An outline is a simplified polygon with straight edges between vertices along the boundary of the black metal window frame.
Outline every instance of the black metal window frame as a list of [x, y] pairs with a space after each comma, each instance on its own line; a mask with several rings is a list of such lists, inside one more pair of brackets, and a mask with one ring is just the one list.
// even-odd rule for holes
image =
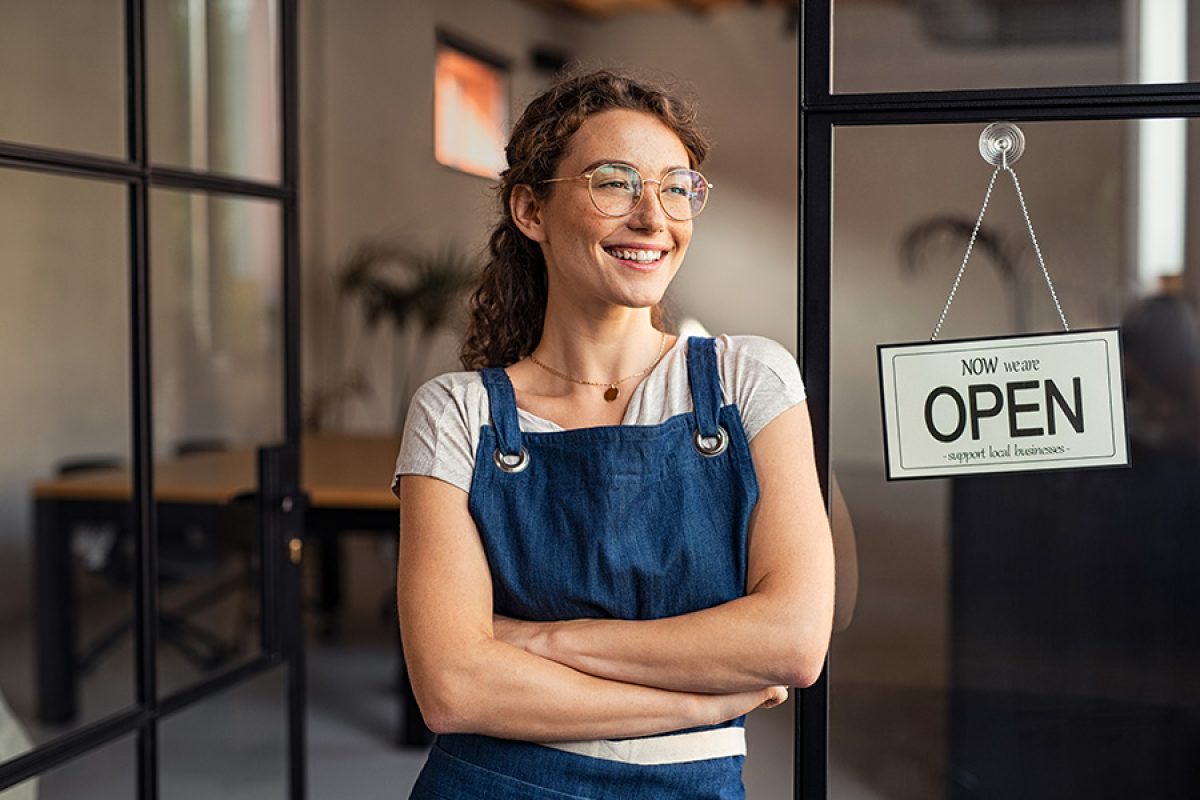
[[[833, 132], [837, 126], [944, 124], [999, 121], [1087, 121], [1200, 116], [1200, 83], [1100, 85], [970, 90], [837, 94], [831, 91], [833, 0], [801, 0], [801, 90], [799, 158], [800, 236], [800, 331], [802, 371], [808, 395], [819, 477], [827, 500], [829, 480], [831, 272]], [[821, 676], [813, 687], [797, 692], [794, 755], [794, 797], [800, 800], [824, 800], [828, 795], [829, 659]]]
[[[14, 169], [125, 184], [127, 188], [128, 215], [130, 328], [132, 507], [135, 569], [134, 582], [135, 702], [130, 708], [66, 733], [0, 765], [0, 792], [122, 738], [136, 734], [136, 788], [138, 800], [157, 800], [159, 793], [158, 726], [164, 718], [267, 671], [281, 667], [287, 671], [288, 733], [288, 796], [294, 800], [305, 797], [304, 742], [304, 670], [297, 569], [286, 568], [286, 537], [300, 536], [304, 501], [296, 492], [300, 433], [299, 285], [297, 0], [279, 0], [278, 30], [280, 80], [281, 182], [265, 183], [216, 174], [151, 165], [147, 144], [147, 75], [146, 0], [124, 0], [125, 160], [0, 141], [0, 170]], [[161, 698], [158, 694], [157, 674], [158, 562], [153, 475], [153, 439], [150, 308], [149, 201], [152, 188], [168, 188], [234, 197], [277, 201], [282, 212], [283, 390], [284, 444], [260, 455], [260, 482], [273, 484], [274, 494], [260, 486], [264, 541], [264, 592], [284, 598], [267, 606], [276, 612], [262, 619], [264, 649], [258, 656], [226, 672]]]

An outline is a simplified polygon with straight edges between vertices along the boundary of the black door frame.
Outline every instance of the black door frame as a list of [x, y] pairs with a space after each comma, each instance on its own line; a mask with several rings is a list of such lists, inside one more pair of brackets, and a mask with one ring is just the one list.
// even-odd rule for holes
[[[289, 557], [291, 540], [303, 541], [305, 499], [299, 488], [300, 397], [299, 290], [297, 0], [278, 0], [278, 23], [282, 180], [273, 184], [151, 164], [147, 147], [147, 81], [146, 0], [124, 0], [126, 159], [119, 159], [0, 141], [0, 170], [14, 169], [120, 183], [127, 187], [128, 211], [132, 460], [132, 522], [135, 534], [135, 701], [131, 707], [56, 738], [0, 765], [0, 792], [133, 733], [137, 741], [136, 783], [138, 800], [156, 800], [159, 796], [158, 728], [160, 720], [270, 670], [284, 669], [287, 682], [287, 789], [290, 800], [306, 797], [305, 750], [305, 676], [298, 563]], [[165, 697], [159, 697], [157, 679], [158, 560], [153, 479], [153, 439], [150, 312], [149, 197], [153, 187], [276, 201], [282, 214], [282, 365], [284, 443], [259, 451], [259, 505], [262, 530], [262, 647], [255, 659]]]
[[[882, 93], [838, 94], [831, 92], [832, 0], [801, 0], [800, 221], [801, 283], [800, 289], [802, 370], [808, 394], [818, 469], [825, 496], [829, 497], [830, 309], [832, 213], [831, 209], [833, 133], [835, 126], [963, 123], [1000, 121], [1078, 121], [1200, 116], [1200, 83], [1137, 84]], [[814, 686], [798, 693], [794, 761], [794, 797], [800, 800], [824, 800], [828, 794], [828, 674], [831, 667], [827, 659], [825, 672]]]

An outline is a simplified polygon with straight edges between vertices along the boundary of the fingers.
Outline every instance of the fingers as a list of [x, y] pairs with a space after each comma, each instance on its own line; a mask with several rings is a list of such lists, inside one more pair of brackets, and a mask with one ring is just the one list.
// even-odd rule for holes
[[770, 687], [766, 690], [766, 697], [759, 707], [764, 708], [772, 708], [782, 704], [788, 699], [788, 691], [787, 687], [781, 686], [774, 687]]

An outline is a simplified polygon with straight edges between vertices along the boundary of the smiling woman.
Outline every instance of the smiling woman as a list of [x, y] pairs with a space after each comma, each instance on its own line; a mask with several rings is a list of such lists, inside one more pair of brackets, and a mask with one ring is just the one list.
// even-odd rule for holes
[[777, 343], [755, 335], [684, 339], [671, 333], [658, 304], [682, 264], [711, 186], [697, 170], [709, 149], [691, 107], [662, 89], [617, 73], [602, 71], [566, 79], [532, 102], [514, 128], [500, 185], [501, 211], [461, 357], [466, 371], [439, 376], [413, 397], [393, 485], [401, 500], [399, 609], [409, 673], [424, 716], [438, 737], [414, 790], [414, 798], [741, 798], [745, 714], [784, 701], [788, 686], [808, 686], [819, 674], [830, 635], [833, 599], [832, 547], [816, 477], [804, 389], [795, 360]]

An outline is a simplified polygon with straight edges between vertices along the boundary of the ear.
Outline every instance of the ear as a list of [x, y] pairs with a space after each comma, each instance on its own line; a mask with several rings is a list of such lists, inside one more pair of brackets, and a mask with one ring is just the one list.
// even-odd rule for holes
[[525, 236], [536, 242], [545, 242], [547, 237], [543, 227], [541, 204], [530, 186], [525, 184], [515, 186], [510, 196], [510, 211], [515, 223]]

